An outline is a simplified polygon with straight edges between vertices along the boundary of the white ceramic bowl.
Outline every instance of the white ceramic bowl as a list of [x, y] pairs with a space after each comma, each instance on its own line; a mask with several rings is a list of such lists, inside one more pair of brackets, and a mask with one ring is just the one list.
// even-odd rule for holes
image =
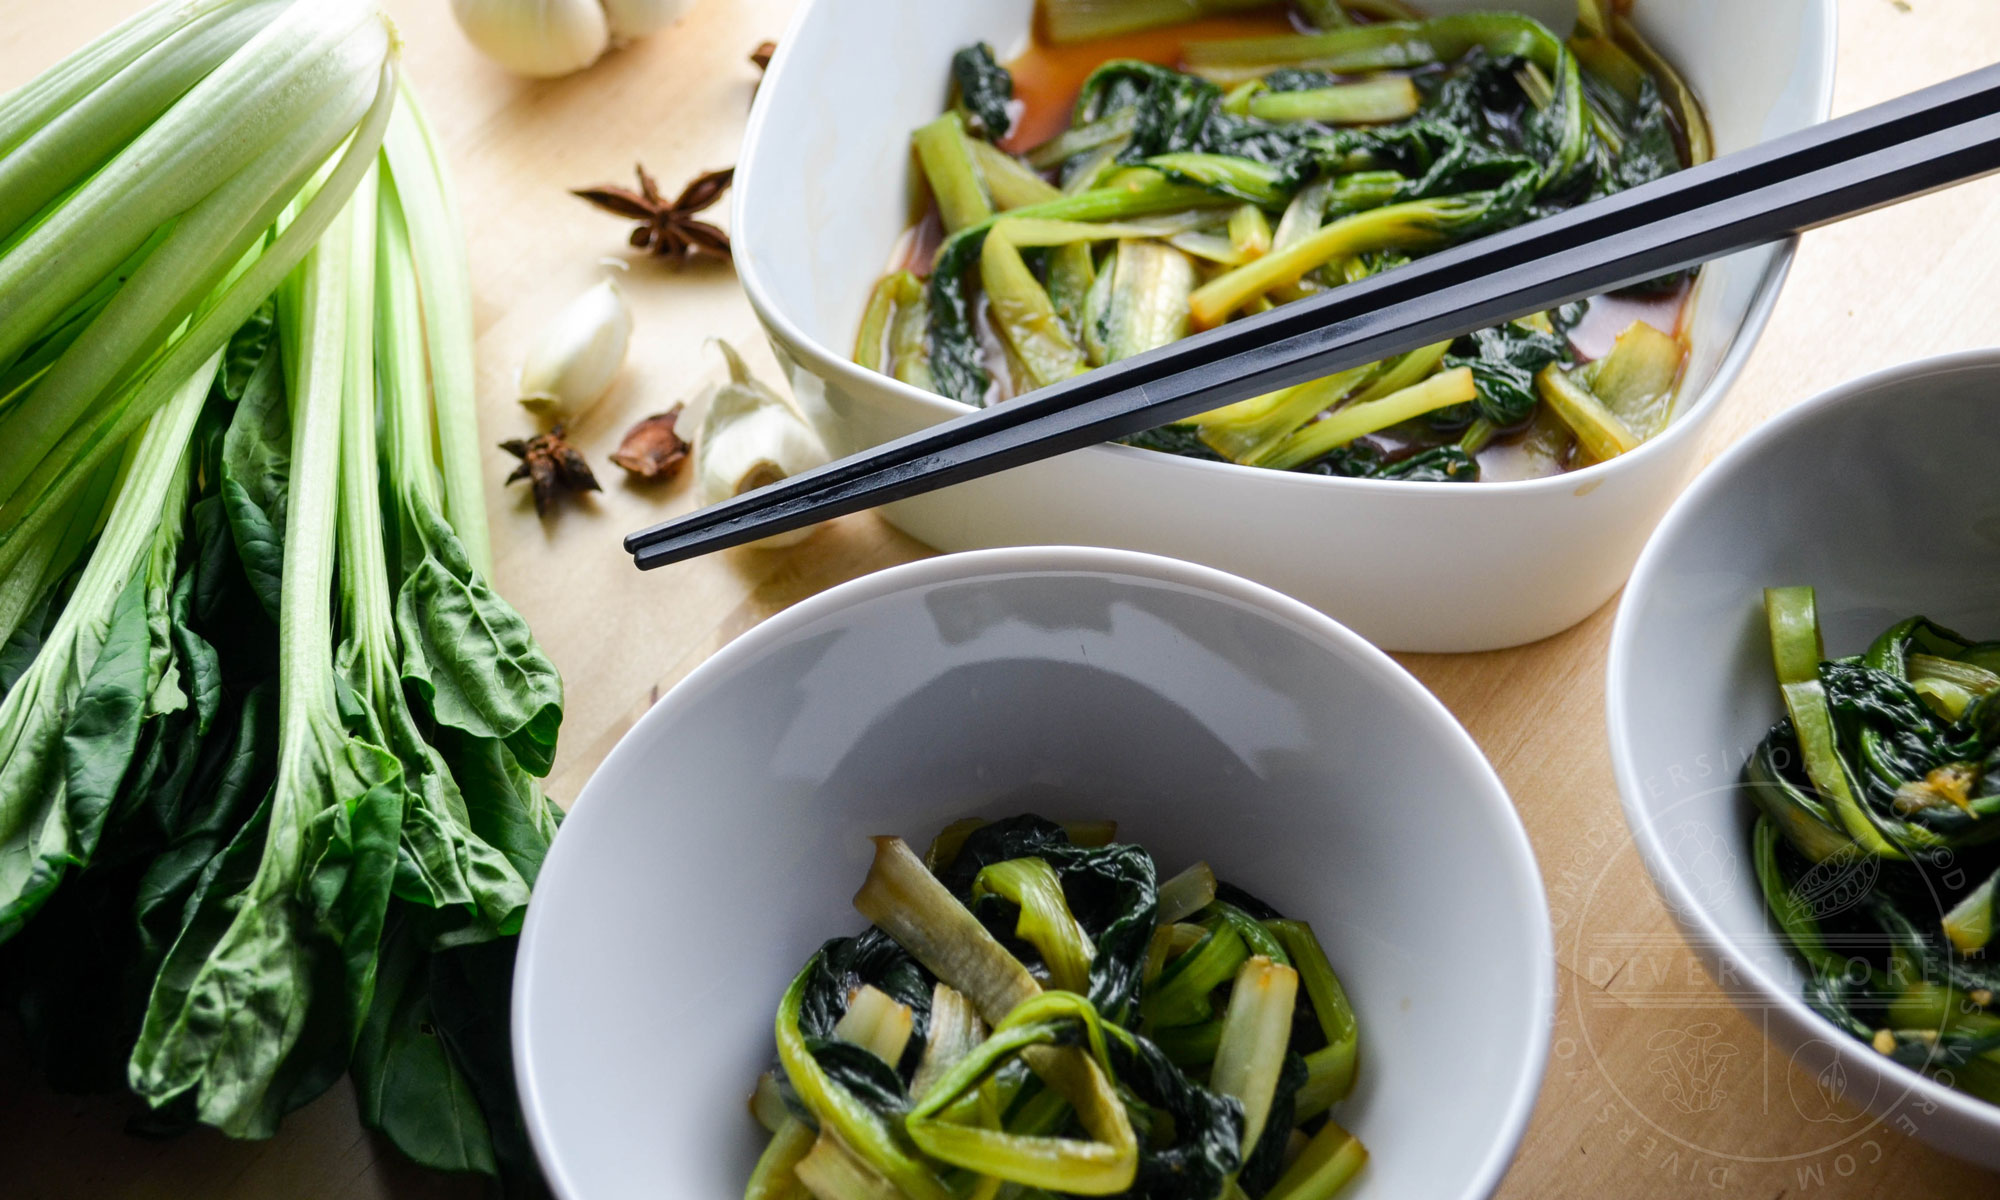
[[[1204, 462], [1116, 446], [1097, 447], [887, 507], [891, 522], [940, 549], [1055, 542], [1125, 547], [1168, 554], [1235, 571], [1305, 600], [1389, 649], [1463, 652], [1519, 644], [1560, 632], [1604, 604], [1623, 582], [1647, 535], [1694, 466], [1701, 434], [1762, 330], [1790, 261], [1790, 244], [1741, 254], [1708, 267], [1690, 315], [1694, 351], [1675, 424], [1649, 445], [1606, 464], [1547, 480], [1469, 486], [1323, 478]], [[1003, 54], [1023, 47], [1034, 0], [806, 0], [786, 37], [755, 105], [737, 176], [734, 224], [738, 271], [801, 400], [836, 453], [851, 453], [968, 411], [964, 406], [855, 366], [849, 356], [864, 303], [905, 223], [909, 131], [941, 111], [951, 52], [983, 39]], [[1636, 20], [1704, 96], [1722, 153], [1824, 120], [1830, 107], [1835, 31], [1834, 0], [1640, 0]], [[1564, 31], [1574, 22], [1574, 0], [1508, 0]], [[1493, 7], [1492, 0], [1428, 0], [1433, 12]]]
[[1371, 1148], [1372, 1162], [1353, 1199], [1479, 1200], [1497, 1185], [1528, 1120], [1543, 1069], [1552, 1013], [1552, 935], [1534, 855], [1500, 781], [1444, 707], [1378, 649], [1297, 601], [1207, 568], [1119, 550], [1029, 548], [947, 556], [868, 576], [801, 603], [746, 634], [678, 685], [622, 741], [581, 795], [539, 879], [519, 959], [513, 1025], [522, 1100], [547, 1174], [564, 1200], [738, 1196], [763, 1139], [741, 1101], [773, 1056], [772, 1017], [784, 987], [821, 941], [867, 927], [849, 905], [872, 856], [868, 835], [895, 833], [920, 846], [949, 821], [972, 814], [1110, 818], [1172, 872], [1200, 859], [1316, 928], [1355, 1003], [1363, 1029], [1361, 1085], [1338, 1112]]
[[[2000, 440], [2000, 350], [1915, 363], [1841, 386], [1772, 420], [1719, 459], [1673, 507], [1639, 561], [1615, 623], [1607, 689], [1611, 749], [1628, 822], [1657, 887], [1715, 976], [1745, 1010], [1768, 1017], [1767, 1026], [1811, 1076], [1838, 1060], [1849, 1074], [1848, 1096], [1873, 1096], [1878, 1115], [1896, 1110], [1923, 1139], [1960, 1156], [2000, 1169], [2000, 1110], [1900, 1067], [1837, 1031], [1803, 1005], [1800, 970], [1768, 922], [1748, 860], [1750, 807], [1734, 783], [1746, 756], [1783, 712], [1763, 621], [1762, 588], [1798, 584], [1815, 586], [1828, 654], [1856, 653], [1886, 627], [1918, 611], [1973, 636], [2000, 633], [2000, 476], [1992, 468]], [[1686, 859], [1683, 852], [1700, 840], [1673, 836], [1688, 827], [1722, 831], [1740, 850], [1735, 872]]]

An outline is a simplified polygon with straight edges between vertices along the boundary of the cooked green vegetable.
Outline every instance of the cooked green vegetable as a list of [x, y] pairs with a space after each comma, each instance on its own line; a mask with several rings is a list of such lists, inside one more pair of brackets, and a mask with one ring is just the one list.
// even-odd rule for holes
[[968, 116], [973, 131], [988, 142], [1004, 137], [1012, 126], [1008, 107], [1013, 97], [1012, 76], [997, 63], [991, 47], [982, 43], [959, 51], [952, 61], [952, 74], [960, 106]]
[[[1626, 20], [1594, 0], [1580, 0], [1576, 32], [1566, 40], [1524, 14], [1485, 11], [1425, 19], [1395, 0], [1300, 4], [1293, 15], [1320, 32], [1184, 42], [1181, 69], [1107, 56], [1080, 85], [1068, 128], [1019, 156], [979, 133], [1015, 123], [1012, 81], [983, 44], [952, 60], [957, 107], [912, 136], [946, 240], [928, 269], [925, 319], [912, 315], [900, 273], [879, 286], [865, 316], [856, 361], [974, 406], [1001, 401], [1240, 318], [1389, 271], [1417, 257], [1660, 178], [1711, 156], [1705, 121], [1684, 83]], [[1669, 423], [1687, 349], [1672, 333], [1634, 322], [1601, 360], [1588, 362], [1569, 337], [1578, 319], [1545, 314], [1459, 339], [1411, 377], [1412, 356], [1286, 390], [1127, 440], [1133, 445], [1212, 460], [1330, 475], [1438, 482], [1478, 481], [1488, 465], [1514, 476], [1557, 473], [1629, 452]], [[1275, 4], [1275, 0], [1043, 0], [1041, 29], [1056, 42], [1078, 41]], [[1684, 299], [1692, 277], [1684, 272], [1636, 290]], [[1013, 221], [1071, 225], [1059, 239], [1030, 240]], [[1472, 370], [1475, 396], [1455, 383], [1418, 387], [1461, 368]], [[1400, 392], [1401, 407], [1365, 407]], [[1364, 392], [1393, 373], [1395, 387]]]
[[[1943, 1075], [1962, 1089], [2000, 1104], [2000, 1014], [1993, 1010], [2000, 972], [1985, 956], [1992, 937], [2000, 850], [2000, 690], [1985, 681], [2000, 658], [2000, 642], [1973, 643], [1918, 616], [1891, 627], [1855, 657], [1824, 660], [1813, 589], [1788, 586], [1765, 593], [1773, 655], [1787, 711], [1746, 763], [1743, 782], [1758, 812], [1753, 844], [1757, 878], [1774, 922], [1809, 968], [1806, 1001], [1835, 1024], [1906, 1066]], [[1942, 677], [1955, 682], [1946, 692], [1923, 686]]]
[[162, 1130], [205, 1123], [234, 1136], [263, 1136], [352, 1069], [362, 1117], [420, 1163], [540, 1186], [517, 1104], [505, 1029], [515, 938], [558, 816], [533, 779], [550, 768], [561, 712], [561, 682], [522, 621], [488, 586], [465, 251], [432, 140], [398, 75], [388, 26], [364, 0], [172, 0], [147, 11], [0, 103], [0, 445], [0, 763], [0, 976], [61, 1086], [136, 1095]]
[[[775, 1024], [781, 1083], [760, 1079], [751, 1110], [773, 1136], [746, 1188], [746, 1197], [986, 1197], [998, 1194], [1131, 1196], [1173, 1200], [1331, 1196], [1357, 1171], [1366, 1153], [1324, 1115], [1353, 1085], [1357, 1027], [1351, 1007], [1309, 926], [1285, 919], [1198, 864], [1160, 885], [1152, 858], [1103, 823], [1064, 826], [1027, 815], [998, 822], [960, 821], [940, 833], [921, 860], [898, 838], [876, 838], [876, 860], [855, 904], [875, 927], [825, 944], [788, 988]], [[1323, 1127], [1336, 1132], [1296, 1161], [1287, 1150]]]
[[1175, 24], [1193, 17], [1256, 8], [1266, 4], [1270, 0], [1044, 0], [1043, 10], [1051, 39], [1058, 43], [1082, 41]]

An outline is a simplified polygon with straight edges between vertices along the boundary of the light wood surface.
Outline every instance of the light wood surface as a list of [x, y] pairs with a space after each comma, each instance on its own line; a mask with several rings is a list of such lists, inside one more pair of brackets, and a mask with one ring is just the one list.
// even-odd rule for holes
[[[1625, 840], [1603, 735], [1603, 670], [1611, 607], [1535, 647], [1483, 655], [1404, 659], [1468, 726], [1509, 785], [1541, 858], [1559, 927], [1560, 1022], [1540, 1106], [1503, 1197], [1992, 1197], [2000, 1183], [1840, 1106], [1814, 1111], [1818, 1085], [1766, 1051], [1755, 1025], [1726, 1004], [1679, 939]], [[720, 372], [706, 338], [731, 338], [767, 373], [771, 359], [729, 269], [710, 265], [680, 271], [638, 260], [625, 280], [639, 329], [627, 374], [603, 405], [575, 423], [575, 440], [598, 465], [606, 492], [542, 524], [521, 490], [498, 487], [512, 460], [487, 451], [500, 587], [529, 617], [569, 683], [564, 748], [549, 786], [567, 804], [633, 719], [705, 657], [764, 618], [825, 587], [929, 552], [868, 514], [845, 519], [790, 552], [738, 552], [641, 577], [618, 550], [623, 532], [692, 506], [685, 480], [652, 489], [628, 486], [605, 458], [629, 423], [693, 394]], [[746, 54], [783, 30], [795, 0], [702, 0], [678, 26], [563, 82], [514, 80], [474, 55], [453, 26], [444, 0], [386, 0], [405, 37], [405, 63], [451, 153], [473, 243], [485, 437], [493, 443], [531, 428], [509, 389], [527, 339], [622, 250], [625, 227], [565, 194], [571, 186], [626, 179], [638, 159], [672, 189], [699, 171], [732, 163], [757, 74]], [[1711, 455], [1783, 408], [1845, 379], [1918, 356], [2000, 343], [2000, 181], [1989, 180], [1809, 235], [1770, 327], [1709, 437]], [[0, 1194], [19, 1197], [395, 1200], [479, 1195], [476, 1184], [425, 1176], [360, 1129], [345, 1087], [292, 1117], [276, 1140], [243, 1145], [205, 1133], [162, 1144], [124, 1137], [122, 1104], [51, 1096], [35, 1081], [13, 1032], [0, 1035]], [[1840, 0], [1842, 54], [1835, 110], [1844, 112], [2000, 59], [2000, 5], [1990, 0]], [[138, 0], [0, 0], [0, 91], [18, 84], [140, 5]], [[1713, 1077], [1720, 1085], [1693, 1096], [1668, 1084]]]

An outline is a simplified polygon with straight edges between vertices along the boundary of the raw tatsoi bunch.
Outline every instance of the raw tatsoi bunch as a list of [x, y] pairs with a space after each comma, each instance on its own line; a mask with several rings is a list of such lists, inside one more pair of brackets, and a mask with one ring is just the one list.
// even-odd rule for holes
[[2000, 642], [1975, 643], [1917, 616], [1888, 628], [1861, 655], [1825, 661], [1812, 588], [1770, 588], [1765, 599], [1774, 658], [1787, 712], [1747, 762], [1743, 780], [1759, 813], [1753, 838], [1756, 867], [1769, 913], [1809, 970], [1806, 1001], [1838, 1027], [1906, 1066], [1932, 1073], [1988, 1101], [2000, 1103], [2000, 967], [1990, 957], [2000, 876]]
[[775, 1023], [779, 1069], [759, 1082], [752, 1111], [773, 1135], [746, 1189], [747, 1200], [1085, 1195], [1217, 1200], [1222, 1197], [1323, 1200], [1342, 1190], [1366, 1162], [1364, 1147], [1326, 1114], [1353, 1089], [1359, 1033], [1354, 1013], [1311, 928], [1218, 881], [1204, 863], [1159, 883], [1152, 857], [1102, 824], [1063, 826], [1025, 815], [991, 824], [973, 819], [947, 828], [920, 861], [899, 838], [876, 838], [876, 860], [854, 904], [874, 925], [861, 936], [828, 941], [784, 993]]
[[504, 1020], [514, 941], [558, 816], [534, 781], [552, 765], [562, 683], [520, 618], [490, 590], [473, 410], [470, 295], [461, 237], [430, 136], [394, 72], [393, 37], [369, 3], [170, 2], [140, 15], [0, 104], [0, 192], [9, 217], [0, 237], [0, 598], [0, 983], [49, 1079], [62, 1090], [130, 1090], [156, 1132], [204, 1123], [236, 1136], [263, 1136], [351, 1069], [366, 1119], [422, 1164], [537, 1181], [514, 1102]]
[[[1081, 83], [1068, 126], [1046, 140], [987, 46], [968, 47], [952, 62], [956, 106], [912, 137], [932, 203], [866, 307], [855, 360], [914, 385], [980, 406], [1166, 345], [1194, 332], [1393, 269], [1417, 257], [1659, 178], [1711, 156], [1704, 115], [1683, 81], [1607, 0], [1580, 0], [1580, 22], [1566, 40], [1528, 16], [1494, 11], [1424, 19], [1399, 1], [1301, 4], [1293, 19], [1321, 31], [1178, 43], [1178, 69], [1125, 55], [1160, 55], [1160, 38], [1101, 42], [1101, 65]], [[1148, 448], [1237, 464], [1345, 476], [1434, 481], [1529, 478], [1585, 466], [1629, 451], [1667, 425], [1686, 352], [1674, 335], [1691, 277], [1676, 274], [1622, 297], [1569, 306], [1237, 404], [1131, 439]], [[1043, 0], [1043, 35], [1072, 43], [1257, 5]], [[1026, 104], [1067, 103], [1068, 97], [1033, 95]]]

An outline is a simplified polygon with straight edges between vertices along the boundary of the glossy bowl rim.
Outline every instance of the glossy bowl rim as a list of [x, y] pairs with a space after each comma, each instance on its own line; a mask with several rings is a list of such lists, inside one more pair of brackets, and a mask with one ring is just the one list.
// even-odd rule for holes
[[[731, 209], [731, 227], [737, 238], [736, 271], [756, 316], [805, 361], [810, 373], [853, 389], [886, 387], [899, 398], [925, 405], [942, 421], [980, 411], [971, 406], [862, 367], [805, 332], [770, 294], [751, 239], [755, 226], [744, 215], [747, 201], [765, 172], [762, 146], [776, 88], [765, 86], [755, 97], [741, 148]], [[1479, 495], [1552, 495], [1567, 491], [1586, 494], [1608, 478], [1664, 456], [1700, 434], [1737, 380], [1764, 332], [1794, 261], [1799, 239], [1795, 236], [1778, 243], [1776, 256], [1756, 286], [1749, 305], [1709, 383], [1691, 405], [1675, 404], [1679, 411], [1665, 430], [1626, 454], [1573, 471], [1536, 479], [1478, 482]], [[1101, 444], [1072, 454], [1147, 454], [1160, 461], [1162, 470], [1221, 472], [1264, 479], [1277, 486], [1347, 490], [1438, 499], [1460, 495], [1465, 489], [1460, 483], [1322, 476], [1171, 455], [1118, 444]], [[1815, 125], [1831, 118], [1839, 37], [1837, 0], [1806, 0], [1826, 34], [1815, 62], [1816, 88], [1810, 102]], [[819, 6], [835, 0], [803, 0], [789, 23], [766, 73], [766, 80], [780, 79], [802, 40], [801, 31]]]
[[[1927, 377], [1973, 369], [1992, 375], [2000, 385], [2000, 347], [1950, 352], [1884, 368], [1835, 385], [1777, 414], [1718, 456], [1681, 495], [1655, 529], [1632, 572], [1613, 624], [1607, 660], [1605, 711], [1610, 752], [1623, 815], [1655, 890], [1697, 947], [1708, 970], [1723, 949], [1737, 946], [1677, 869], [1645, 801], [1645, 787], [1636, 762], [1634, 718], [1629, 711], [1633, 659], [1639, 638], [1635, 607], [1626, 601], [1647, 592], [1668, 568], [1667, 544], [1695, 526], [1694, 509], [1770, 455], [1775, 455], [1802, 427], [1840, 419], [1847, 410], [1881, 402], [1917, 386]], [[1955, 1118], [2000, 1134], [2000, 1107], [1942, 1084], [1922, 1073], [1896, 1063], [1844, 1034], [1827, 1040], [1842, 1061], [1907, 1086], [1903, 1095], [1917, 1097]], [[1796, 990], [1775, 979], [1751, 957], [1735, 953], [1732, 966], [1751, 982], [1762, 1006], [1778, 1008], [1793, 1028], [1839, 1031], [1810, 1008]], [[1741, 994], [1732, 997], [1745, 1009]]]
[[[1492, 848], [1505, 862], [1538, 918], [1524, 923], [1541, 978], [1529, 997], [1521, 1068], [1505, 1098], [1497, 1135], [1460, 1195], [1460, 1200], [1484, 1200], [1498, 1190], [1526, 1134], [1547, 1068], [1554, 1023], [1557, 982], [1552, 917], [1539, 863], [1516, 804], [1489, 759], [1452, 712], [1412, 674], [1385, 652], [1329, 616], [1269, 587], [1211, 567], [1139, 551], [1073, 546], [1028, 546], [974, 550], [918, 560], [862, 576], [800, 601], [734, 639], [679, 681], [631, 726], [588, 781], [564, 821], [588, 820], [609, 801], [594, 799], [594, 782], [639, 743], [659, 738], [681, 709], [769, 645], [832, 615], [900, 592], [946, 584], [1025, 575], [1133, 578], [1181, 588], [1212, 600], [1240, 605], [1343, 654], [1373, 687], [1402, 693], [1432, 732], [1435, 746], [1456, 755], [1480, 784], [1478, 802], [1496, 807], [1506, 841]], [[541, 1105], [531, 1030], [536, 1009], [535, 954], [548, 908], [531, 904], [523, 927], [511, 1000], [510, 1035], [519, 1101], [537, 1158], [555, 1193], [564, 1200], [586, 1200], [557, 1151], [550, 1112]], [[559, 836], [541, 873], [545, 881], [562, 851]]]

